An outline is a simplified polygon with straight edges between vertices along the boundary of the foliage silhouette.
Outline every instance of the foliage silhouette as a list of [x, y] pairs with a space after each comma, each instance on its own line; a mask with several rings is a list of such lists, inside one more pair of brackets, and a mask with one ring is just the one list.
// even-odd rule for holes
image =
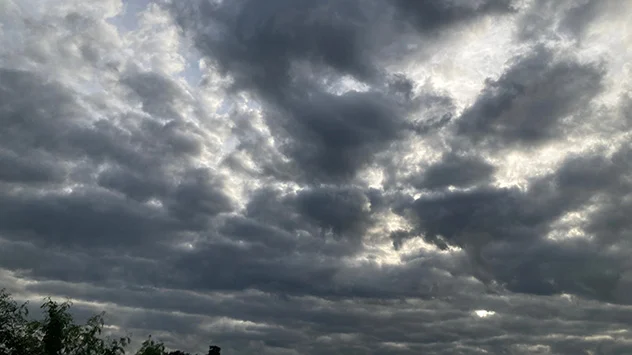
[[[110, 337], [102, 338], [102, 334], [104, 326], [104, 313], [93, 316], [83, 325], [76, 324], [70, 312], [72, 302], [65, 302], [59, 303], [47, 297], [41, 307], [45, 317], [41, 320], [29, 320], [28, 303], [18, 304], [5, 289], [0, 289], [0, 355], [126, 355], [126, 348], [132, 340], [127, 336], [114, 339]], [[179, 350], [167, 352], [164, 343], [153, 340], [150, 335], [141, 345], [135, 355], [192, 355]], [[220, 355], [220, 348], [211, 344], [208, 355]]]

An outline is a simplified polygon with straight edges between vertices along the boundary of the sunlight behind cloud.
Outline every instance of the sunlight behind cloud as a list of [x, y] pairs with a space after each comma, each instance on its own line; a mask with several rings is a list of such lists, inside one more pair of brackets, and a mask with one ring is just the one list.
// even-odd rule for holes
[[492, 316], [496, 314], [495, 313], [494, 311], [482, 310], [475, 310], [474, 313], [477, 317], [482, 318], [487, 318]]

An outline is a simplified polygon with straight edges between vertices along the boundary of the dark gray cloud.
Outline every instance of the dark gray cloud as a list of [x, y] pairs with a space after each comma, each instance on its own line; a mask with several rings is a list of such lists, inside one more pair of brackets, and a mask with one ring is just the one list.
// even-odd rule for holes
[[498, 80], [487, 80], [485, 88], [475, 103], [463, 113], [457, 124], [458, 134], [470, 137], [476, 142], [490, 140], [494, 143], [507, 144], [534, 144], [565, 135], [572, 125], [566, 118], [571, 115], [571, 122], [582, 120], [582, 111], [594, 96], [602, 91], [601, 82], [605, 71], [595, 64], [582, 64], [572, 61], [556, 60], [554, 53], [544, 48], [538, 48], [531, 55], [518, 57]]
[[[293, 77], [291, 71], [293, 63], [300, 59], [318, 61], [336, 70], [362, 77], [370, 75], [375, 70], [362, 53], [368, 49], [362, 44], [370, 44], [363, 31], [371, 16], [362, 2], [346, 1], [337, 2], [329, 1], [319, 3], [308, 1], [297, 2], [277, 0], [264, 5], [256, 1], [243, 0], [234, 2], [196, 2], [188, 4], [174, 4], [174, 13], [185, 29], [193, 31], [192, 36], [201, 50], [215, 58], [220, 69], [232, 75], [238, 87], [255, 87], [271, 96], [283, 94], [282, 90], [299, 78]], [[196, 26], [209, 26], [209, 31], [196, 31]], [[332, 13], [338, 13], [338, 17], [328, 16]]]
[[559, 1], [538, 0], [530, 2], [529, 7], [521, 17], [519, 21], [518, 36], [521, 40], [539, 40], [544, 38], [549, 39], [564, 37], [575, 40], [582, 40], [586, 32], [595, 21], [606, 14], [611, 11], [621, 11], [621, 4], [616, 1], [607, 0], [603, 1], [590, 0], [574, 1]]
[[335, 237], [341, 242], [361, 239], [363, 234], [373, 222], [372, 216], [373, 212], [370, 205], [370, 199], [364, 191], [356, 188], [321, 187], [302, 190], [295, 193], [283, 194], [279, 191], [270, 189], [262, 189], [255, 192], [247, 205], [245, 215], [261, 224], [271, 226], [292, 234], [309, 232], [320, 239]]
[[462, 187], [466, 187], [482, 183], [489, 182], [494, 171], [494, 166], [484, 161], [477, 157], [464, 157], [449, 153], [445, 155], [441, 161], [425, 169], [423, 175], [416, 184], [417, 187], [431, 189], [451, 186]]
[[71, 119], [77, 114], [77, 107], [70, 91], [53, 83], [48, 83], [42, 77], [30, 72], [3, 68], [0, 72], [0, 81], [2, 85], [2, 93], [0, 97], [2, 110], [2, 120], [5, 127], [2, 131], [2, 142], [14, 152], [19, 153], [36, 149], [52, 150], [53, 149], [64, 149], [64, 141], [61, 136], [71, 123]]
[[[9, 0], [0, 13], [0, 283], [22, 298], [58, 296], [75, 299], [79, 318], [106, 309], [115, 333], [130, 330], [136, 338], [152, 333], [171, 347], [200, 352], [212, 341], [228, 353], [251, 354], [531, 354], [630, 353], [632, 264], [629, 260], [631, 155], [628, 147], [630, 122], [629, 81], [622, 76], [630, 53], [600, 36], [604, 28], [624, 30], [624, 4], [612, 1], [524, 1], [272, 0], [127, 2], [138, 14], [121, 14], [118, 0], [84, 2], [72, 0], [58, 6]], [[504, 67], [492, 68], [473, 59], [479, 56], [509, 58]]]
[[170, 203], [169, 208], [173, 214], [190, 226], [200, 223], [205, 224], [204, 219], [215, 216], [224, 212], [229, 212], [233, 210], [230, 198], [223, 191], [223, 187], [220, 181], [213, 181], [213, 178], [206, 169], [200, 169], [189, 172], [184, 176], [174, 191], [173, 202]]
[[[599, 155], [569, 158], [553, 174], [533, 180], [526, 191], [481, 187], [466, 191], [443, 192], [407, 202], [400, 212], [414, 221], [416, 228], [412, 231], [395, 233], [392, 237], [396, 245], [400, 245], [404, 239], [419, 235], [442, 248], [452, 245], [466, 249], [475, 266], [481, 268], [482, 274], [476, 275], [484, 282], [498, 281], [505, 284], [509, 290], [534, 294], [572, 293], [617, 302], [629, 302], [616, 293], [620, 287], [628, 287], [629, 280], [620, 280], [627, 264], [619, 253], [609, 251], [609, 247], [625, 241], [624, 232], [628, 227], [614, 210], [624, 210], [626, 205], [617, 198], [627, 187], [624, 178], [630, 174], [628, 165], [619, 158], [624, 154], [619, 151], [612, 160]], [[591, 206], [599, 206], [586, 231], [594, 238], [590, 241], [551, 241], [546, 238], [555, 228], [553, 224], [566, 214]], [[600, 204], [595, 199], [614, 202]]]
[[582, 35], [592, 20], [594, 20], [604, 2], [592, 1], [584, 1], [586, 2], [580, 3], [568, 10], [559, 27], [562, 30], [570, 33], [576, 36]]
[[361, 237], [371, 223], [369, 200], [361, 191], [355, 190], [343, 190], [322, 188], [300, 193], [297, 197], [297, 206], [299, 211], [307, 218], [313, 221], [322, 228], [327, 231], [331, 231], [335, 235], [353, 234], [357, 236]]
[[[599, 250], [597, 246], [589, 242], [568, 241], [564, 242], [542, 242], [525, 249], [520, 253], [503, 253], [503, 261], [498, 260], [497, 271], [498, 277], [506, 283], [509, 290], [538, 295], [547, 295], [563, 293], [578, 294], [613, 302], [629, 302], [616, 294], [617, 289], [622, 281], [622, 259], [615, 255], [604, 250]], [[493, 251], [489, 258], [493, 258]]]
[[[3, 205], [2, 230], [30, 236], [47, 243], [63, 242], [91, 245], [95, 242], [113, 245], [123, 243], [145, 241], [176, 230], [194, 228], [194, 223], [203, 223], [204, 217], [231, 211], [231, 201], [221, 190], [221, 182], [209, 175], [207, 170], [186, 167], [188, 158], [200, 154], [199, 137], [194, 127], [181, 121], [170, 120], [163, 123], [156, 119], [133, 115], [122, 118], [117, 125], [116, 118], [82, 122], [83, 116], [90, 114], [73, 97], [73, 91], [57, 83], [46, 82], [44, 78], [25, 71], [3, 70], [2, 118], [5, 125], [2, 144], [8, 158], [3, 180], [17, 186], [7, 185], [1, 192], [4, 200], [9, 203]], [[18, 188], [20, 183], [26, 184], [49, 181], [52, 185], [42, 191], [32, 191]], [[162, 200], [168, 207], [167, 213], [160, 208], [153, 208], [145, 203], [152, 198]], [[175, 164], [185, 166], [176, 170], [171, 159], [176, 159]], [[63, 171], [72, 166], [76, 167], [70, 172]], [[64, 187], [64, 183], [74, 187]]]
[[62, 181], [65, 177], [65, 172], [62, 166], [56, 165], [51, 162], [51, 157], [44, 152], [34, 152], [29, 156], [20, 156], [14, 151], [4, 150], [0, 156], [0, 180], [7, 182], [29, 182], [34, 183], [41, 182]]
[[414, 2], [403, 0], [393, 0], [402, 16], [406, 19], [422, 33], [431, 33], [445, 29], [447, 27], [479, 18], [486, 15], [498, 15], [507, 14], [515, 11], [514, 5], [512, 0], [488, 0], [472, 2], [462, 1], [445, 1], [435, 0], [418, 2]]
[[181, 118], [178, 111], [173, 107], [175, 102], [183, 99], [183, 91], [171, 80], [156, 73], [132, 73], [122, 78], [122, 83], [131, 88], [141, 101], [143, 111], [147, 112], [148, 114], [162, 118], [171, 119]]
[[6, 202], [1, 209], [0, 230], [16, 238], [33, 238], [44, 244], [85, 245], [118, 245], [135, 244], [147, 242], [149, 238], [158, 238], [163, 233], [174, 229], [173, 222], [161, 213], [145, 206], [130, 204], [123, 198], [104, 191], [99, 191], [78, 189], [70, 193], [49, 193], [44, 195], [23, 193], [8, 192], [2, 193], [2, 199]]
[[[198, 49], [210, 58], [220, 71], [231, 78], [234, 90], [252, 90], [266, 105], [266, 120], [276, 137], [282, 141], [279, 148], [304, 175], [303, 179], [326, 181], [352, 178], [358, 170], [371, 162], [374, 155], [412, 127], [404, 118], [413, 108], [434, 97], [413, 97], [411, 81], [398, 75], [391, 79], [375, 66], [382, 55], [378, 52], [388, 44], [383, 34], [376, 34], [372, 23], [383, 23], [390, 7], [390, 3], [354, 1], [299, 2], [277, 1], [264, 4], [256, 1], [238, 1], [213, 4], [205, 2], [173, 6], [173, 12], [187, 33], [191, 35]], [[367, 91], [352, 90], [340, 96], [329, 92], [338, 75], [347, 75], [372, 87]], [[459, 20], [459, 9], [438, 9], [451, 13], [445, 25]], [[431, 122], [425, 126], [441, 127], [443, 121]]]

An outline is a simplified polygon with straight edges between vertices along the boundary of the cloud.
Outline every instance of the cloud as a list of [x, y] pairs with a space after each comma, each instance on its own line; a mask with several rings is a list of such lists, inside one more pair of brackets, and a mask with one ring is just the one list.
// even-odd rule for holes
[[431, 1], [359, 0], [313, 1], [70, 1], [61, 6], [33, 0], [7, 1], [0, 6], [0, 213], [0, 282], [22, 299], [38, 300], [47, 295], [74, 299], [79, 317], [106, 309], [114, 335], [129, 329], [138, 338], [150, 333], [176, 349], [204, 352], [209, 339], [228, 353], [253, 354], [394, 353], [399, 354], [540, 353], [545, 354], [630, 353], [627, 327], [631, 320], [632, 265], [629, 261], [630, 205], [630, 86], [625, 62], [631, 57], [623, 35], [629, 19], [627, 4], [609, 1]]
[[511, 13], [515, 10], [511, 0], [487, 0], [474, 2], [458, 1], [449, 1], [445, 2], [439, 1], [413, 2], [402, 0], [395, 0], [394, 2], [401, 13], [401, 16], [405, 18], [422, 33], [432, 33], [457, 24], [473, 20], [488, 15], [499, 15]]
[[297, 196], [297, 205], [298, 209], [306, 218], [311, 220], [325, 230], [329, 230], [337, 235], [356, 234], [360, 236], [365, 233], [370, 224], [370, 209], [368, 197], [358, 190], [342, 190], [321, 188], [316, 190], [308, 191], [302, 193]]
[[518, 33], [521, 39], [532, 40], [544, 37], [549, 38], [556, 36], [570, 37], [572, 39], [581, 40], [591, 26], [605, 14], [615, 9], [620, 5], [613, 1], [595, 1], [591, 0], [581, 1], [561, 1], [555, 2], [543, 0], [531, 2], [529, 8], [525, 13], [520, 21], [521, 25]]
[[596, 64], [582, 64], [572, 61], [556, 61], [553, 53], [543, 48], [537, 48], [529, 55], [520, 57], [498, 80], [488, 80], [485, 88], [474, 104], [464, 112], [457, 124], [458, 134], [471, 137], [475, 141], [497, 140], [502, 144], [514, 143], [533, 144], [561, 136], [572, 127], [572, 122], [581, 120], [582, 106], [588, 104], [592, 98], [602, 91], [601, 84], [604, 73]]
[[[173, 5], [173, 12], [185, 30], [189, 32], [197, 48], [210, 59], [217, 70], [231, 78], [233, 90], [250, 90], [264, 106], [266, 113], [266, 123], [280, 142], [276, 148], [291, 160], [302, 178], [323, 182], [346, 180], [354, 177], [358, 170], [370, 164], [375, 154], [385, 149], [389, 143], [402, 137], [411, 127], [406, 118], [417, 105], [433, 98], [420, 97], [412, 92], [412, 83], [397, 75], [389, 75], [377, 69], [380, 48], [386, 46], [384, 35], [372, 36], [371, 21], [384, 22], [384, 17], [376, 6], [390, 7], [380, 2], [373, 4], [351, 1], [321, 3], [277, 1], [265, 5], [252, 1], [211, 4], [204, 2], [185, 5]], [[343, 75], [357, 82], [357, 87], [345, 88], [337, 79]], [[343, 21], [341, 16], [351, 16]], [[341, 89], [345, 92], [333, 92]]]
[[[476, 276], [484, 282], [496, 282], [506, 283], [509, 290], [534, 294], [546, 294], [571, 293], [613, 301], [616, 287], [627, 287], [628, 281], [619, 279], [626, 266], [617, 254], [609, 251], [605, 245], [618, 245], [623, 239], [614, 239], [612, 232], [626, 227], [616, 222], [611, 210], [612, 205], [601, 207], [595, 199], [620, 194], [621, 178], [630, 173], [624, 165], [598, 155], [568, 158], [553, 174], [535, 179], [525, 191], [515, 189], [480, 187], [465, 191], [443, 192], [411, 201], [400, 212], [412, 220], [415, 227], [412, 232], [393, 235], [394, 241], [401, 245], [403, 239], [418, 235], [444, 249], [451, 245], [464, 248], [474, 263], [484, 273]], [[586, 229], [591, 239], [550, 240], [549, 236], [555, 231], [557, 222], [567, 214], [579, 211], [589, 206], [598, 210], [597, 215], [604, 213], [613, 216], [607, 229]], [[599, 222], [600, 217], [592, 217], [588, 225], [603, 224]], [[592, 266], [588, 269], [584, 268], [584, 262]], [[619, 297], [618, 302], [629, 302]], [[625, 238], [620, 233], [617, 238]], [[625, 208], [622, 203], [618, 208]]]
[[418, 188], [426, 188], [431, 189], [450, 186], [463, 187], [467, 187], [479, 183], [486, 182], [490, 180], [494, 171], [494, 166], [484, 161], [477, 157], [463, 157], [452, 154], [446, 154], [440, 162], [425, 169], [423, 176], [416, 184]]

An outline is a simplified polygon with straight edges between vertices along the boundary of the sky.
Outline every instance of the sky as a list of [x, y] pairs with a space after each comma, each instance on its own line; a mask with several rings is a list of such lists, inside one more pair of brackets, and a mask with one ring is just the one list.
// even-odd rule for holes
[[632, 354], [632, 218], [632, 97], [632, 0], [617, 0], [1, 0], [0, 11], [0, 283], [18, 299], [39, 302], [44, 296], [72, 300], [78, 317], [105, 311], [109, 334], [131, 333], [136, 341], [149, 334], [175, 349], [203, 353], [211, 343], [221, 346], [223, 354], [323, 355], [327, 354]]

